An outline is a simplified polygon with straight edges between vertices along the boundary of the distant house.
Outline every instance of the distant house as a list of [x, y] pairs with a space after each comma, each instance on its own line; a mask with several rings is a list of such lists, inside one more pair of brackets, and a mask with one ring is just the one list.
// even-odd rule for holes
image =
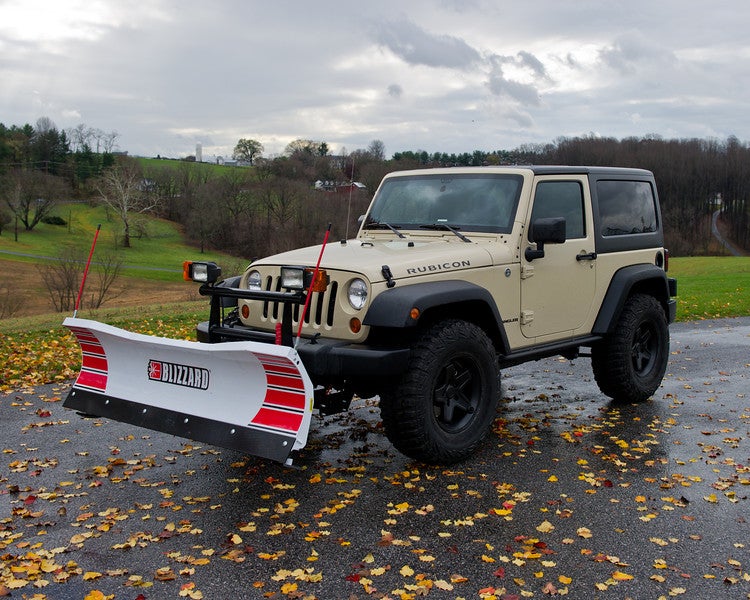
[[314, 184], [314, 188], [317, 190], [332, 193], [344, 193], [362, 191], [366, 190], [365, 184], [358, 182], [342, 182], [317, 180]]

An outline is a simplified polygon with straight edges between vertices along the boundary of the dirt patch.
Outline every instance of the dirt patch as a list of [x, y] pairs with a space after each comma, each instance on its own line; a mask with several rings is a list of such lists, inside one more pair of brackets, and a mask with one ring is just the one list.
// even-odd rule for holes
[[[3, 282], [0, 286], [0, 314], [16, 317], [29, 316], [55, 312], [55, 307], [43, 282], [36, 264], [14, 261], [0, 260], [3, 276]], [[119, 276], [111, 288], [103, 307], [120, 307], [194, 300], [199, 298], [197, 285], [182, 281], [177, 274], [174, 282], [152, 281], [134, 277]], [[82, 308], [86, 307], [87, 298], [91, 297], [90, 285], [96, 286], [94, 276], [90, 275], [87, 284], [88, 293], [84, 292]]]

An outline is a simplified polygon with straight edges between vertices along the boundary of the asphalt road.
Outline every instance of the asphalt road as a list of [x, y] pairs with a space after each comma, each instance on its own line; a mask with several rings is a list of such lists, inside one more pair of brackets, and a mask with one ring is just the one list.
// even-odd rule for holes
[[478, 456], [450, 470], [417, 464], [395, 452], [380, 431], [376, 400], [358, 401], [350, 414], [314, 420], [310, 444], [294, 468], [104, 420], [81, 417], [61, 406], [67, 386], [48, 386], [0, 397], [0, 554], [3, 560], [0, 588], [16, 598], [80, 599], [269, 598], [538, 598], [566, 594], [570, 598], [750, 598], [750, 384], [750, 318], [674, 325], [672, 329], [672, 354], [667, 376], [654, 399], [639, 405], [613, 406], [596, 389], [588, 359], [541, 361], [506, 370], [496, 428]]

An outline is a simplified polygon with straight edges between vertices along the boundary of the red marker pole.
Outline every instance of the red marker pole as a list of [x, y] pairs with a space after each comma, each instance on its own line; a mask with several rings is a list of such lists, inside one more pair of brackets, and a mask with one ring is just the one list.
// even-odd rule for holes
[[294, 347], [298, 345], [300, 339], [305, 317], [310, 303], [312, 292], [312, 288], [316, 281], [321, 261], [329, 236], [331, 228], [331, 223], [329, 223], [326, 231], [319, 255], [313, 274], [312, 279], [299, 321], [298, 329]]
[[75, 305], [73, 316], [74, 318], [76, 317], [82, 296], [87, 276], [94, 251], [97, 241], [101, 226], [101, 224], [98, 224], [87, 261], [85, 267], [83, 274], [81, 283]]

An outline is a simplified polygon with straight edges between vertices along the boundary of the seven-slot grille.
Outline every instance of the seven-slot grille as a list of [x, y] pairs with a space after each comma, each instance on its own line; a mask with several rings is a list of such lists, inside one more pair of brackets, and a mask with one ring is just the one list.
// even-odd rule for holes
[[[304, 320], [305, 325], [334, 327], [336, 299], [339, 286], [338, 282], [331, 280], [326, 291], [313, 293]], [[281, 320], [283, 307], [280, 302], [263, 301], [262, 315], [264, 320], [269, 320], [274, 323]], [[263, 278], [262, 288], [266, 291], [282, 291], [280, 276], [272, 276], [268, 275]], [[293, 308], [293, 321], [295, 325], [299, 323], [299, 317], [304, 307], [296, 304]]]

